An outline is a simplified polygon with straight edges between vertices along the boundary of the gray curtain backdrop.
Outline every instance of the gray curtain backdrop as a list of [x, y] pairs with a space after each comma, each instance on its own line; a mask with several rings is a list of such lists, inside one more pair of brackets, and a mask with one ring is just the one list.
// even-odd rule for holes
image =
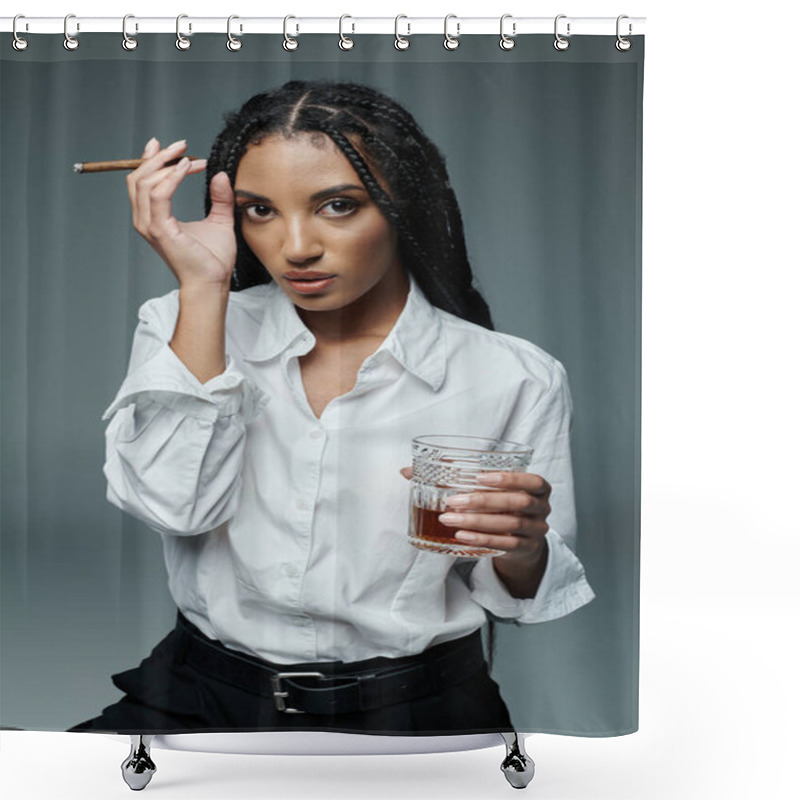
[[[369, 83], [405, 104], [444, 153], [465, 221], [468, 250], [479, 287], [490, 305], [497, 329], [534, 341], [565, 363], [575, 403], [573, 450], [579, 521], [579, 553], [598, 598], [567, 618], [533, 626], [500, 625], [495, 673], [518, 730], [596, 736], [621, 735], [637, 729], [640, 424], [641, 120], [644, 38], [635, 36], [629, 53], [617, 52], [613, 37], [575, 37], [566, 53], [554, 50], [552, 36], [524, 36], [510, 53], [499, 50], [497, 36], [465, 36], [458, 51], [446, 52], [439, 36], [417, 36], [408, 51], [396, 52], [390, 36], [358, 36], [353, 51], [341, 52], [337, 36], [306, 35], [295, 53], [284, 52], [279, 36], [246, 36], [241, 52], [228, 53], [223, 35], [195, 35], [190, 50], [178, 52], [172, 34], [143, 35], [136, 51], [125, 52], [117, 34], [86, 34], [77, 52], [65, 52], [60, 36], [31, 36], [28, 51], [16, 54], [7, 33], [0, 36], [2, 279], [2, 589], [0, 659], [0, 720], [3, 726], [62, 731], [120, 697], [108, 676], [135, 665], [175, 624], [158, 535], [105, 502], [102, 413], [124, 376], [139, 304], [176, 286], [166, 267], [132, 228], [123, 172], [83, 177], [72, 173], [73, 162], [137, 156], [153, 134], [164, 144], [187, 137], [191, 155], [204, 158], [227, 112], [255, 93], [295, 78], [330, 78]], [[202, 218], [203, 177], [190, 177], [174, 202], [180, 219]]]

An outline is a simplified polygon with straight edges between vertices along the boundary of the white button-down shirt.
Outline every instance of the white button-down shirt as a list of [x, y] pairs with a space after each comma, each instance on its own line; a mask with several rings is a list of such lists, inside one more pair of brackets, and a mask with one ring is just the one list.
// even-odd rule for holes
[[[306, 400], [298, 358], [314, 349], [315, 338], [302, 321], [289, 297], [274, 282], [231, 294], [227, 316], [227, 366], [224, 373], [201, 385], [169, 347], [178, 312], [178, 291], [142, 305], [127, 377], [103, 419], [108, 419], [106, 470], [109, 500], [162, 535], [171, 591], [179, 610], [204, 633], [231, 648], [279, 663], [290, 663], [406, 656], [477, 630], [489, 615], [525, 624], [563, 617], [594, 597], [573, 550], [576, 532], [569, 440], [571, 401], [563, 366], [528, 341], [480, 327], [432, 306], [410, 275], [411, 288], [404, 309], [379, 349], [364, 360], [352, 390], [332, 400], [317, 419]], [[529, 443], [535, 449], [530, 471], [543, 476], [552, 486], [548, 560], [543, 580], [534, 599], [513, 598], [494, 572], [491, 558], [465, 559], [416, 549], [407, 542], [410, 484], [398, 471], [411, 463], [411, 438], [425, 434], [466, 434]]]

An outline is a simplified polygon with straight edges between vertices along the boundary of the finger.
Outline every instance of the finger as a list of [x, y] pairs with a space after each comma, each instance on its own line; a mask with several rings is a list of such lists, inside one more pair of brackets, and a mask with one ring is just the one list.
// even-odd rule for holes
[[488, 534], [482, 531], [460, 530], [453, 535], [459, 540], [472, 545], [483, 546], [508, 552], [535, 551], [539, 546], [544, 533], [529, 537], [506, 535]]
[[143, 163], [135, 170], [131, 174], [138, 178], [145, 177], [162, 168], [166, 162], [179, 156], [187, 147], [187, 140], [179, 140], [174, 142], [162, 149], [157, 149], [153, 148], [153, 152], [144, 158]]
[[142, 164], [134, 170], [129, 173], [126, 178], [130, 198], [132, 203], [135, 202], [136, 190], [140, 180], [162, 166], [165, 161], [169, 159], [169, 155], [163, 155], [167, 153], [179, 143], [174, 143], [161, 151], [160, 142], [154, 137], [148, 141], [142, 154]]
[[413, 471], [412, 467], [404, 467], [400, 469], [400, 473], [404, 476], [403, 477], [409, 480], [413, 477]]
[[228, 226], [233, 223], [234, 215], [234, 193], [227, 173], [220, 171], [213, 176], [209, 184], [209, 195], [212, 204], [207, 219], [211, 222]]
[[[138, 224], [136, 202], [136, 183], [137, 181], [134, 175], [138, 170], [135, 170], [126, 176], [126, 184], [130, 202], [132, 207], [134, 226], [138, 228]], [[147, 143], [142, 154], [143, 159], [149, 158], [159, 150], [160, 144], [156, 138], [152, 137]]]
[[153, 225], [155, 224], [153, 203], [159, 199], [158, 191], [165, 183], [175, 178], [177, 168], [178, 173], [183, 173], [183, 167], [176, 164], [162, 169], [140, 180], [136, 185], [136, 215], [139, 225], [138, 230], [149, 239], [153, 233]]
[[156, 152], [160, 146], [159, 142], [154, 136], [147, 142], [142, 154], [142, 158], [148, 158]]
[[[149, 228], [156, 222], [152, 205], [154, 199], [160, 199], [161, 195], [165, 190], [164, 183], [174, 181], [177, 175], [182, 180], [187, 174], [205, 169], [205, 160], [190, 160], [185, 157], [176, 164], [162, 167], [156, 171], [141, 178], [134, 184], [136, 195], [136, 211], [141, 230], [149, 233]], [[155, 215], [163, 220], [163, 208]], [[184, 147], [186, 143], [182, 143], [183, 147], [174, 148], [177, 153]], [[175, 153], [165, 156], [169, 159], [174, 159]], [[175, 189], [169, 192], [170, 198]], [[167, 219], [171, 215], [167, 212]]]
[[545, 479], [536, 474], [524, 472], [499, 472], [483, 473], [476, 476], [477, 482], [495, 488], [500, 488], [509, 490], [520, 489], [534, 495], [543, 495], [551, 493], [551, 486]]
[[140, 231], [147, 226], [149, 219], [149, 199], [146, 193], [150, 185], [160, 182], [160, 178], [153, 178], [154, 174], [163, 169], [166, 162], [180, 154], [186, 147], [186, 140], [179, 140], [149, 157], [135, 170], [130, 173], [127, 178], [128, 190], [134, 213], [134, 223]]
[[178, 221], [172, 214], [172, 198], [179, 184], [188, 173], [191, 162], [188, 158], [184, 158], [177, 164], [167, 170], [159, 171], [165, 173], [158, 183], [153, 183], [149, 188], [149, 205], [150, 219], [148, 228], [151, 234], [156, 240], [176, 235], [179, 231]]
[[532, 531], [535, 521], [533, 517], [507, 514], [458, 513], [446, 512], [439, 515], [438, 519], [443, 524], [449, 527], [459, 527], [489, 533], [502, 533], [520, 535], [526, 535]]
[[207, 159], [194, 159], [191, 160], [187, 174], [194, 174], [202, 172], [206, 169], [207, 163]]
[[547, 498], [533, 496], [527, 492], [521, 491], [488, 491], [454, 495], [446, 498], [445, 503], [454, 511], [484, 511], [495, 512], [506, 511], [516, 513], [541, 513]]

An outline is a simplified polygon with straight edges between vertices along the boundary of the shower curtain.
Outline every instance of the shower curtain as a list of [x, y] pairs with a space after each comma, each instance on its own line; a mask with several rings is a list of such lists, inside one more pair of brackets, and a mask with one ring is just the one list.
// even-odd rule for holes
[[[73, 173], [73, 163], [137, 157], [154, 134], [164, 144], [185, 138], [194, 158], [206, 157], [224, 116], [253, 95], [292, 80], [328, 79], [370, 85], [401, 103], [445, 156], [450, 181], [460, 207], [475, 284], [489, 305], [496, 330], [539, 346], [564, 366], [572, 396], [571, 449], [578, 535], [574, 550], [596, 597], [570, 613], [530, 624], [498, 618], [492, 672], [518, 731], [593, 736], [623, 735], [637, 729], [640, 438], [641, 134], [644, 39], [636, 36], [627, 53], [614, 48], [615, 36], [576, 36], [565, 51], [555, 49], [552, 36], [521, 36], [513, 50], [501, 50], [495, 35], [465, 37], [457, 50], [447, 51], [438, 36], [418, 36], [401, 52], [388, 36], [358, 35], [351, 51], [341, 51], [336, 35], [306, 35], [296, 51], [286, 52], [278, 35], [249, 36], [238, 53], [226, 49], [224, 35], [194, 36], [189, 50], [178, 51], [173, 34], [144, 35], [135, 51], [124, 51], [117, 34], [86, 34], [75, 52], [66, 51], [59, 36], [35, 36], [25, 52], [16, 52], [7, 33], [0, 36], [2, 213], [2, 596], [0, 636], [0, 722], [4, 727], [59, 731], [93, 715], [122, 696], [109, 677], [137, 665], [174, 625], [175, 615], [159, 534], [106, 500], [103, 414], [123, 382], [140, 305], [177, 288], [174, 277], [133, 227], [123, 171], [93, 175]], [[174, 214], [181, 221], [204, 217], [202, 177], [189, 177], [173, 199]]]

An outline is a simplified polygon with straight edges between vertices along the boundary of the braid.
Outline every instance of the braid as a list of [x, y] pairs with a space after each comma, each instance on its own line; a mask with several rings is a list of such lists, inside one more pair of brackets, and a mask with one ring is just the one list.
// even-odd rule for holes
[[258, 128], [259, 120], [254, 118], [245, 124], [235, 138], [232, 143], [226, 159], [224, 169], [229, 173], [237, 167], [243, 151], [250, 138], [252, 133]]

